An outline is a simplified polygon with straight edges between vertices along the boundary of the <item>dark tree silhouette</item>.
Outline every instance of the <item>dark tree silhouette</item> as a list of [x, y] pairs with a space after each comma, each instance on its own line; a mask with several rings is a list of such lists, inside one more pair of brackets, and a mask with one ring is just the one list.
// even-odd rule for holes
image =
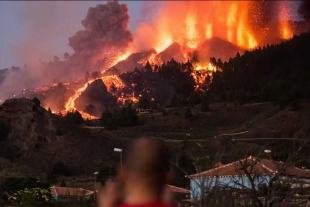
[[83, 123], [84, 121], [84, 120], [81, 114], [76, 110], [75, 112], [67, 112], [67, 113], [64, 118], [67, 122], [75, 125], [79, 125]]
[[88, 81], [90, 77], [90, 75], [88, 71], [85, 73], [84, 80], [85, 78], [85, 82], [89, 82]]
[[0, 119], [0, 141], [6, 138], [7, 136], [10, 132], [10, 130], [6, 123]]
[[148, 95], [144, 94], [140, 97], [138, 104], [138, 108], [146, 109], [149, 108], [150, 104], [150, 100], [151, 101]]
[[64, 178], [61, 180], [60, 187], [67, 187], [67, 185]]
[[95, 106], [91, 104], [87, 105], [87, 106], [84, 111], [89, 114], [94, 116], [94, 114], [95, 116], [97, 111]]
[[34, 101], [35, 105], [39, 107], [40, 105], [40, 100], [36, 97], [35, 96], [32, 100], [33, 103]]
[[116, 119], [112, 113], [110, 111], [106, 110], [107, 111], [104, 111], [100, 119], [100, 122], [103, 127], [105, 127], [105, 129], [109, 130], [113, 130], [117, 128], [117, 123]]

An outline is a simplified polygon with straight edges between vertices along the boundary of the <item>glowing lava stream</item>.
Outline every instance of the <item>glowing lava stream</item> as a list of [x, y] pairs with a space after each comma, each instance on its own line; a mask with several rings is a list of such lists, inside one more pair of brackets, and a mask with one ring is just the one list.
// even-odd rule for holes
[[[75, 94], [69, 98], [69, 99], [65, 105], [65, 110], [66, 112], [70, 111], [74, 111], [78, 109], [75, 108], [75, 101], [82, 93], [88, 86], [89, 84], [98, 79], [92, 79], [86, 82], [82, 87], [75, 91]], [[97, 78], [102, 80], [109, 89], [112, 83], [114, 83], [117, 88], [122, 88], [124, 87], [124, 83], [122, 82], [118, 76], [103, 76], [99, 78]], [[116, 58], [115, 59], [111, 65], [112, 66], [113, 66], [120, 61], [125, 60], [130, 54], [129, 52], [125, 52], [127, 53], [123, 54]], [[81, 114], [84, 119], [98, 119], [99, 117], [92, 116], [86, 112], [80, 111]]]

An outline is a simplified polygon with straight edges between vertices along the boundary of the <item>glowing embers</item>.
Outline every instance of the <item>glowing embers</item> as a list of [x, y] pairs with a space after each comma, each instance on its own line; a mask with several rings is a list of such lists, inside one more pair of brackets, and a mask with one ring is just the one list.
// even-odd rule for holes
[[217, 69], [214, 65], [210, 63], [206, 64], [196, 63], [194, 66], [194, 70], [192, 74], [192, 76], [194, 79], [197, 85], [196, 84], [196, 89], [200, 88], [205, 82], [205, 81], [208, 76], [212, 77], [212, 74], [217, 71]]
[[280, 32], [281, 38], [285, 40], [290, 39], [294, 36], [294, 34], [290, 26], [288, 21], [290, 18], [290, 12], [287, 5], [289, 3], [285, 2], [279, 2], [279, 8], [280, 12], [279, 13], [279, 17], [278, 17], [280, 21]]

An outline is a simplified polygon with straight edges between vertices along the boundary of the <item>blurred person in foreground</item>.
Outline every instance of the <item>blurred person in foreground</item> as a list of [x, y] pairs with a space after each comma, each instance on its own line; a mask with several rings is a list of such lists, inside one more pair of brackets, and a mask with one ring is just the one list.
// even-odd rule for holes
[[170, 204], [172, 203], [171, 196], [167, 194], [166, 187], [166, 183], [171, 182], [172, 178], [172, 174], [170, 170], [168, 150], [167, 150], [162, 142], [157, 141], [147, 138], [140, 138], [133, 142], [128, 151], [124, 161], [123, 168], [118, 174], [116, 180], [107, 182], [105, 186], [98, 195], [99, 207], [171, 207]]

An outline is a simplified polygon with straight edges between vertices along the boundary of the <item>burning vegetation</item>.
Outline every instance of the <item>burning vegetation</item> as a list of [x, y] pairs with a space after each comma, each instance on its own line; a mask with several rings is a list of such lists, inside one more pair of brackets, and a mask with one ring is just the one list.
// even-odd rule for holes
[[84, 28], [69, 38], [69, 44], [74, 51], [72, 55], [65, 53], [63, 61], [56, 57], [50, 63], [42, 63], [42, 73], [54, 72], [45, 80], [49, 85], [41, 87], [26, 82], [18, 90], [22, 93], [16, 94], [17, 87], [10, 88], [11, 77], [27, 78], [27, 71], [31, 71], [31, 66], [8, 70], [0, 74], [1, 89], [11, 88], [0, 96], [1, 100], [12, 96], [38, 97], [46, 108], [51, 107], [55, 113], [64, 114], [68, 111], [81, 110], [83, 118], [97, 118], [106, 110], [114, 110], [129, 103], [136, 104], [142, 108], [186, 105], [199, 103], [203, 97], [207, 97], [213, 78], [217, 79], [222, 70], [227, 66], [226, 61], [235, 56], [239, 57], [247, 50], [253, 50], [270, 43], [277, 43], [283, 40], [287, 40], [307, 30], [309, 4], [304, 0], [298, 11], [307, 23], [292, 21], [292, 14], [290, 2], [278, 1], [273, 2], [247, 1], [198, 1], [164, 2], [160, 11], [153, 14], [153, 22], [144, 22], [140, 24], [134, 37], [127, 27], [129, 19], [127, 6], [116, 1], [90, 8], [85, 19], [81, 22]]

